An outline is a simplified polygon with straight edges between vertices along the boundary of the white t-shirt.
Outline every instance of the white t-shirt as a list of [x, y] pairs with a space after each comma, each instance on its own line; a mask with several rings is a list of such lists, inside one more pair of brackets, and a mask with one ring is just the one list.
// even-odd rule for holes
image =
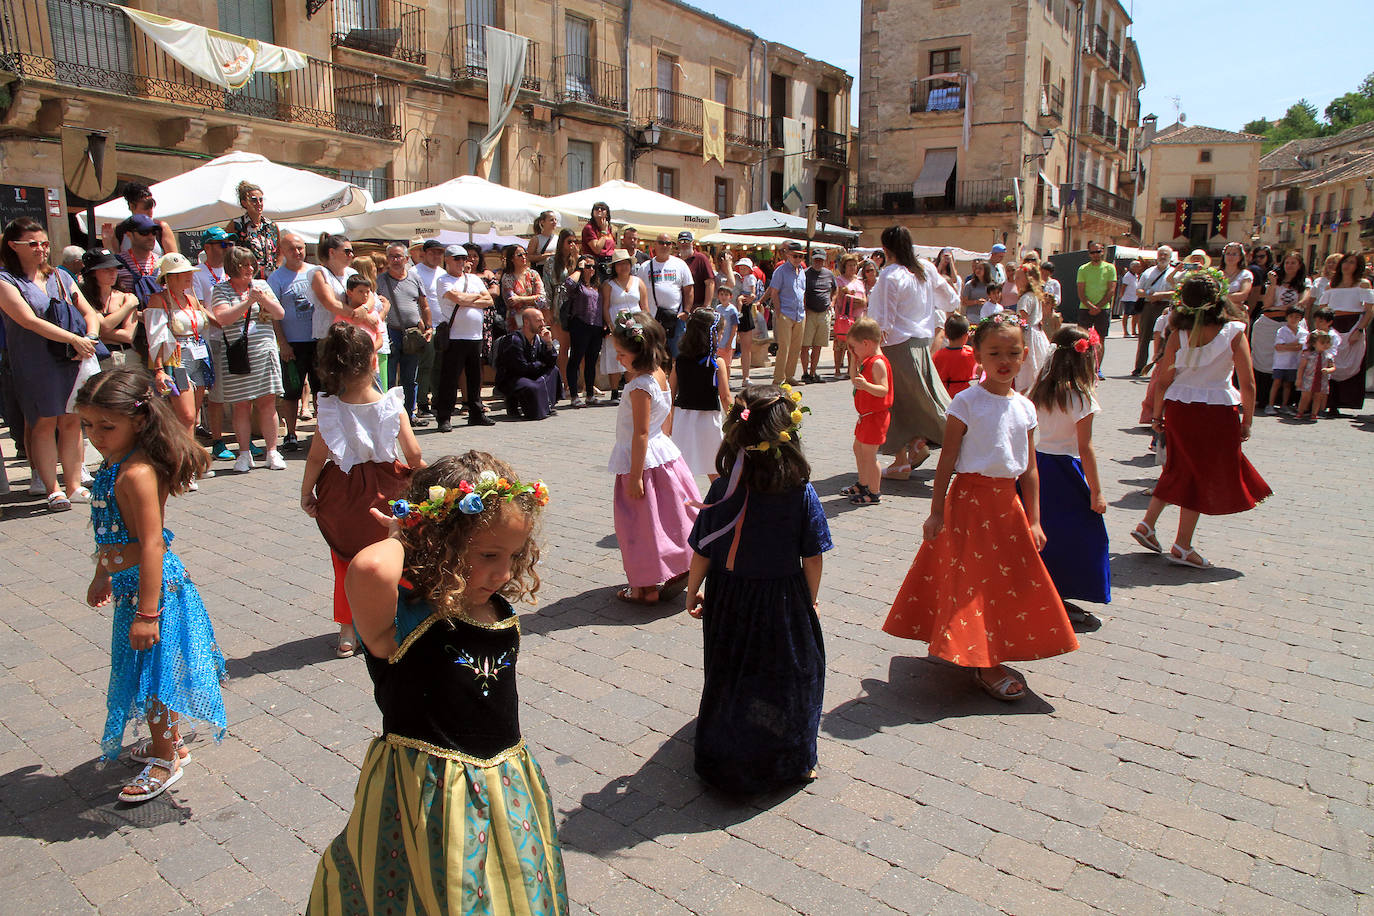
[[1274, 345], [1299, 344], [1299, 350], [1289, 351], [1274, 350], [1272, 369], [1291, 369], [1296, 370], [1298, 366], [1301, 348], [1305, 346], [1308, 335], [1300, 326], [1296, 331], [1285, 322], [1277, 331]]
[[951, 399], [947, 413], [963, 422], [966, 426], [955, 468], [956, 473], [975, 473], [997, 478], [1018, 478], [1029, 466], [1029, 433], [1037, 427], [1036, 409], [1029, 399], [1014, 391], [1005, 397], [992, 394], [976, 383]]
[[1171, 320], [1172, 308], [1166, 308], [1156, 321], [1152, 332], [1152, 336], [1158, 336], [1165, 333]]
[[[413, 269], [419, 281], [422, 290], [428, 301], [432, 303], [437, 300], [437, 280], [448, 273], [442, 266], [431, 268], [422, 261], [414, 265]], [[441, 319], [434, 319], [436, 322]]]
[[192, 288], [195, 295], [202, 305], [208, 305], [210, 301], [213, 287], [227, 278], [224, 266], [213, 269], [203, 262], [196, 267], [192, 277]]
[[1121, 302], [1136, 302], [1138, 295], [1138, 290], [1140, 282], [1140, 278], [1128, 269], [1122, 277], [1120, 281], [1123, 292], [1121, 298]]
[[337, 313], [327, 308], [319, 301], [313, 286], [315, 274], [322, 271], [338, 302], [347, 303], [346, 286], [347, 279], [357, 272], [351, 267], [346, 267], [342, 277], [337, 276], [325, 267], [317, 267], [311, 274], [307, 291], [307, 296], [314, 309], [312, 317], [312, 332], [314, 340], [322, 340], [328, 333], [329, 328], [338, 318]]
[[1374, 290], [1362, 287], [1350, 287], [1328, 288], [1321, 293], [1318, 299], [1318, 305], [1329, 307], [1335, 314], [1362, 312], [1368, 304], [1374, 303]]
[[444, 297], [446, 292], [456, 288], [460, 293], [475, 294], [480, 293], [487, 287], [478, 275], [469, 273], [456, 277], [445, 271], [436, 280], [436, 300], [439, 304], [439, 311], [442, 316], [436, 322], [448, 320], [449, 313], [454, 313], [448, 333], [451, 340], [483, 340], [483, 321], [484, 309], [471, 307], [460, 306], [455, 309], [455, 302]]
[[980, 321], [998, 313], [1004, 310], [1000, 301], [988, 300], [982, 304], [978, 318]]
[[684, 261], [677, 257], [670, 255], [665, 263], [651, 258], [637, 268], [637, 274], [649, 288], [648, 305], [651, 311], [655, 309], [670, 309], [677, 313], [681, 311], [683, 300], [683, 290], [695, 284], [690, 270]]
[[1094, 397], [1090, 394], [1086, 400], [1080, 396], [1071, 396], [1067, 409], [1037, 407], [1038, 425], [1036, 450], [1041, 453], [1080, 457], [1077, 436], [1077, 424], [1086, 417], [1099, 413], [1102, 409]]

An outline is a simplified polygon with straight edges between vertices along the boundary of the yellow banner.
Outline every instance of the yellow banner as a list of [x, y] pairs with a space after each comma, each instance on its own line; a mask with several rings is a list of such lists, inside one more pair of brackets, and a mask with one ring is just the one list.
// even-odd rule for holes
[[702, 99], [703, 125], [703, 164], [714, 158], [724, 167], [725, 143], [725, 109], [723, 103]]

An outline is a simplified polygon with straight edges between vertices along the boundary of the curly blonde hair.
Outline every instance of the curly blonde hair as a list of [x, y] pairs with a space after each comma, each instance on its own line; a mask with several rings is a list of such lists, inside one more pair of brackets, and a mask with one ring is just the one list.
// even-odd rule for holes
[[[515, 512], [532, 521], [536, 520], [541, 507], [532, 493], [524, 493], [510, 500], [493, 498], [480, 513], [468, 514], [456, 510], [439, 519], [426, 518], [421, 524], [401, 528], [399, 536], [406, 552], [405, 575], [416, 594], [441, 613], [452, 614], [459, 610], [466, 587], [464, 555], [472, 538], [504, 513]], [[443, 457], [414, 474], [405, 498], [414, 505], [426, 500], [430, 487], [458, 488], [462, 481], [475, 482], [484, 470], [511, 480], [518, 479], [512, 467], [488, 453], [471, 450], [461, 455]], [[511, 579], [497, 592], [513, 603], [522, 600], [532, 602], [542, 582], [535, 569], [540, 557], [540, 551], [532, 529], [529, 539], [512, 561]]]

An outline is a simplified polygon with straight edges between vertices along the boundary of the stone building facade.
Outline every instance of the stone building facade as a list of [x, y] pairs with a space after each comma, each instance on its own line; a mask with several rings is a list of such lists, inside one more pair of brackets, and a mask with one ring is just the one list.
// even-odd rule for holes
[[1262, 157], [1259, 173], [1262, 203], [1256, 234], [1262, 242], [1278, 248], [1299, 250], [1314, 273], [1330, 253], [1353, 251], [1369, 254], [1374, 247], [1374, 122], [1354, 126], [1333, 136], [1290, 141]]
[[[385, 198], [472, 173], [488, 119], [485, 26], [495, 26], [530, 38], [525, 76], [488, 177], [507, 185], [549, 197], [622, 177], [724, 215], [755, 209], [769, 200], [770, 158], [779, 155], [769, 117], [785, 113], [808, 122], [804, 198], [837, 209], [846, 179], [850, 75], [676, 0], [471, 0], [421, 4], [391, 0], [207, 0], [133, 1], [130, 6], [298, 50], [308, 57], [307, 69], [281, 75], [257, 74], [241, 91], [224, 91], [190, 72], [150, 40], [114, 5], [98, 0], [0, 0], [6, 30], [0, 36], [0, 127], [0, 169], [6, 183], [56, 197], [48, 223], [56, 240], [65, 241], [67, 197], [62, 181], [59, 131], [62, 126], [108, 129], [118, 146], [120, 178], [154, 183], [230, 150], [259, 152], [278, 162], [335, 173]], [[725, 105], [725, 163], [702, 160], [702, 99], [713, 99]]]
[[1229, 241], [1239, 241], [1249, 246], [1258, 202], [1258, 177], [1262, 137], [1197, 125], [1174, 124], [1150, 136], [1148, 130], [1140, 154], [1141, 189], [1136, 201], [1136, 217], [1144, 228], [1142, 242], [1148, 247], [1167, 243], [1178, 249], [1218, 252]]
[[986, 251], [995, 241], [1053, 251], [1082, 246], [1089, 238], [1124, 241], [1135, 238], [1130, 200], [1134, 176], [1131, 155], [1139, 117], [1138, 96], [1143, 80], [1138, 51], [1128, 34], [1131, 20], [1118, 0], [1014, 0], [1010, 4], [985, 0], [864, 0], [861, 17], [860, 143], [856, 183], [846, 208], [852, 224], [865, 229], [865, 242], [874, 243], [881, 228], [896, 221], [908, 226], [919, 243]]

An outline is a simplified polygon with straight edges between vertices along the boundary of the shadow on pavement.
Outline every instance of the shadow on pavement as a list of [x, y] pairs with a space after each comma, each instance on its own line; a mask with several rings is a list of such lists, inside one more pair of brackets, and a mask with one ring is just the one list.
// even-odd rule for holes
[[299, 669], [334, 659], [333, 647], [333, 635], [310, 636], [256, 651], [246, 656], [226, 659], [229, 678], [245, 678], [256, 674]]
[[863, 693], [823, 715], [821, 729], [826, 734], [842, 740], [857, 740], [877, 733], [886, 727], [935, 722], [945, 719], [990, 715], [1044, 715], [1056, 711], [1052, 705], [1034, 693], [1033, 681], [1018, 669], [1006, 666], [1028, 682], [1028, 691], [1023, 699], [1013, 702], [999, 701], [987, 695], [974, 684], [971, 670], [930, 657], [920, 658], [900, 656], [890, 660], [888, 680], [862, 679]]
[[66, 842], [82, 838], [105, 837], [125, 827], [145, 828], [190, 820], [192, 809], [177, 804], [171, 791], [140, 805], [128, 806], [114, 800], [120, 786], [139, 771], [135, 766], [116, 761], [102, 765], [98, 759], [92, 759], [61, 775], [40, 772], [39, 764], [21, 767], [0, 776], [0, 801], [18, 816], [13, 819], [0, 817], [0, 834], [33, 838], [48, 843]]
[[616, 777], [596, 791], [585, 793], [560, 826], [558, 835], [565, 845], [593, 855], [613, 853], [662, 836], [713, 832], [747, 821], [804, 789], [804, 784], [745, 799], [718, 792], [701, 781], [692, 770], [693, 750], [691, 742], [695, 726], [695, 719], [664, 740], [657, 751], [633, 774]]
[[1110, 555], [1111, 581], [1113, 589], [1228, 581], [1242, 577], [1243, 572], [1216, 565], [1207, 569], [1196, 569], [1169, 563], [1164, 556], [1147, 551], [1142, 548], [1130, 553], [1115, 553]]
[[618, 585], [610, 589], [598, 588], [541, 606], [536, 612], [522, 614], [520, 621], [522, 632], [527, 634], [546, 635], [552, 632], [588, 625], [612, 625], [635, 626], [672, 616], [684, 611], [681, 589], [671, 592], [654, 605], [639, 605], [617, 600], [614, 595]]

